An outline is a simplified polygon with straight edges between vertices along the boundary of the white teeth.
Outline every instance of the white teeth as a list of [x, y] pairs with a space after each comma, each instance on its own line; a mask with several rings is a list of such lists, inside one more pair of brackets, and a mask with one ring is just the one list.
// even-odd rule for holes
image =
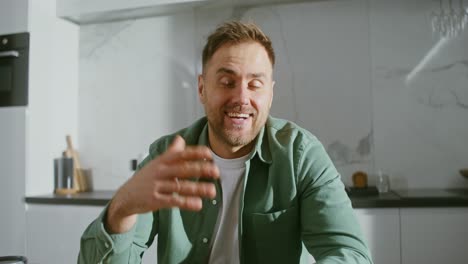
[[240, 113], [236, 113], [230, 112], [226, 114], [229, 115], [227, 116], [234, 118], [248, 118], [249, 116], [249, 114]]

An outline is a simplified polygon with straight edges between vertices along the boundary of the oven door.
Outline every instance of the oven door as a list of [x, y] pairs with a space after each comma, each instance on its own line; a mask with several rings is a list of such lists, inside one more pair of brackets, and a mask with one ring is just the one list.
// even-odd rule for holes
[[0, 36], [0, 107], [9, 106], [26, 106], [28, 103], [28, 80], [29, 42], [29, 33], [21, 33], [12, 35]]

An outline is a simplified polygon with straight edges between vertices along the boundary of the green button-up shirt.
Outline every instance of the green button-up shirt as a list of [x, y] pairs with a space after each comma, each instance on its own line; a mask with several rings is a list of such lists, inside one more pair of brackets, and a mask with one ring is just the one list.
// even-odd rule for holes
[[[247, 161], [243, 189], [240, 200], [238, 230], [240, 258], [241, 263], [299, 263], [303, 245], [318, 263], [348, 264], [357, 263], [372, 263], [368, 249], [364, 241], [350, 201], [345, 191], [340, 176], [319, 140], [309, 132], [288, 121], [269, 117], [266, 124], [256, 139], [256, 144]], [[105, 230], [103, 222], [105, 218], [106, 210], [87, 228], [81, 239], [81, 246], [78, 263], [140, 263], [144, 252], [157, 236], [158, 263], [207, 263], [210, 255], [210, 244], [219, 212], [218, 204], [209, 199], [203, 199], [203, 210], [197, 212], [187, 211], [176, 208], [159, 210], [155, 212], [139, 215], [136, 225], [128, 232], [121, 234], [110, 234]], [[202, 118], [189, 127], [155, 141], [150, 147], [149, 155], [139, 166], [140, 168], [166, 150], [176, 134], [181, 135], [188, 145], [208, 145], [207, 118]], [[215, 180], [218, 202], [222, 199], [220, 182]]]

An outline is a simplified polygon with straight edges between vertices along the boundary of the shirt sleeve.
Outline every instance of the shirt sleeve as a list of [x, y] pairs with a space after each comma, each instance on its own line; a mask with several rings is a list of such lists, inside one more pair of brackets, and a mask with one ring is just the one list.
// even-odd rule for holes
[[88, 226], [81, 238], [80, 245], [80, 252], [78, 258], [78, 264], [97, 263], [140, 263], [144, 252], [153, 242], [155, 233], [156, 221], [155, 217], [157, 214], [150, 213], [138, 215], [137, 223], [127, 232], [119, 234], [110, 234], [105, 230], [104, 221], [107, 211], [107, 207], [99, 217]]
[[340, 176], [319, 140], [316, 140], [303, 145], [299, 148], [301, 153], [296, 166], [300, 182], [301, 208], [301, 234], [304, 245], [315, 260], [317, 264], [372, 264], [371, 257], [352, 207], [351, 202], [345, 191]]
[[[144, 253], [151, 245], [157, 232], [158, 222], [158, 212], [152, 212], [138, 215], [136, 224], [127, 232], [119, 234], [109, 234], [104, 227], [104, 221], [106, 218], [108, 206], [102, 212], [87, 228], [82, 235], [80, 243], [80, 251], [78, 257], [78, 264], [101, 263], [141, 263], [142, 258]], [[148, 156], [138, 167], [139, 170], [152, 159]]]

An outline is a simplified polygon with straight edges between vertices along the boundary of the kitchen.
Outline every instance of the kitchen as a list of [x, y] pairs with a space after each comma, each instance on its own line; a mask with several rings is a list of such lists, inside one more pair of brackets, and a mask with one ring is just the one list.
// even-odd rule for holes
[[[86, 225], [102, 210], [103, 206], [24, 203], [24, 196], [33, 197], [54, 193], [53, 162], [66, 147], [64, 135], [71, 134], [79, 151], [83, 167], [92, 169], [94, 190], [114, 190], [132, 175], [128, 162], [146, 153], [149, 144], [158, 137], [189, 124], [203, 113], [196, 94], [196, 77], [200, 70], [199, 54], [205, 37], [216, 24], [229, 19], [253, 19], [271, 36], [278, 56], [275, 72], [276, 84], [272, 114], [296, 122], [318, 136], [324, 144], [347, 185], [352, 185], [351, 175], [359, 170], [373, 174], [381, 169], [390, 175], [390, 187], [395, 190], [468, 188], [468, 181], [460, 176], [458, 170], [467, 167], [468, 145], [468, 88], [468, 34], [466, 29], [454, 37], [441, 39], [432, 28], [433, 17], [440, 12], [440, 1], [415, 0], [407, 1], [362, 0], [342, 1], [257, 1], [255, 5], [247, 5], [248, 1], [140, 1], [133, 3], [96, 4], [91, 1], [19, 1], [5, 0], [0, 3], [0, 35], [30, 31], [29, 102], [26, 108], [1, 108], [2, 121], [6, 111], [16, 111], [13, 120], [23, 120], [7, 138], [2, 130], [1, 165], [16, 163], [15, 169], [1, 171], [2, 200], [20, 198], [23, 211], [16, 211], [11, 221], [2, 220], [2, 228], [13, 224], [18, 233], [13, 247], [0, 246], [0, 255], [18, 254], [29, 256], [31, 263], [49, 263], [54, 246], [64, 253], [56, 257], [59, 263], [75, 262], [79, 237]], [[431, 256], [431, 248], [453, 243], [451, 263], [463, 263], [459, 258], [467, 256], [461, 245], [467, 244], [466, 228], [461, 229], [468, 220], [467, 207], [449, 206], [423, 208], [358, 208], [357, 212], [365, 230], [370, 230], [369, 239], [376, 263], [436, 263], [438, 256]], [[423, 242], [435, 238], [445, 237], [421, 253], [419, 232], [432, 229], [434, 234], [425, 234]], [[2, 145], [12, 141], [10, 137], [19, 137], [14, 158]], [[47, 233], [52, 238], [47, 250], [40, 242]], [[421, 218], [434, 220], [415, 228], [412, 224]], [[10, 192], [13, 173], [19, 188]], [[457, 0], [452, 7], [459, 9]], [[449, 1], [443, 1], [446, 10]]]

